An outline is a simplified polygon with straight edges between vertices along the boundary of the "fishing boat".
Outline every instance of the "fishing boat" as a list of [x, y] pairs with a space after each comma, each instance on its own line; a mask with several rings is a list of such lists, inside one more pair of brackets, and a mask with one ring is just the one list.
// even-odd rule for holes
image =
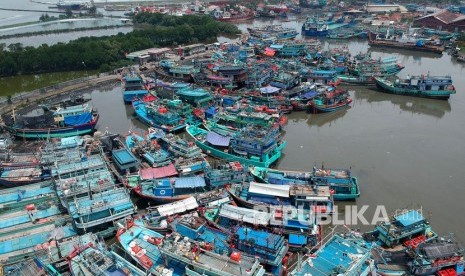
[[[70, 217], [66, 215], [57, 215], [41, 219], [34, 220], [34, 216], [27, 215], [18, 218], [24, 220], [21, 227], [8, 227], [8, 221], [2, 220], [1, 232], [2, 236], [0, 240], [0, 260], [3, 264], [23, 262], [25, 259], [37, 256], [38, 249], [53, 247], [53, 245], [60, 242], [64, 239], [68, 239], [77, 235], [76, 231], [71, 223]], [[31, 205], [29, 208], [33, 214], [38, 211], [35, 206], [33, 211]], [[45, 214], [46, 210], [40, 211]]]
[[309, 107], [309, 111], [313, 113], [322, 113], [333, 112], [348, 107], [352, 100], [349, 96], [349, 92], [346, 90], [339, 89], [335, 89], [331, 91], [326, 91], [322, 96], [314, 98], [310, 103]]
[[333, 194], [334, 200], [353, 200], [359, 197], [360, 195], [357, 178], [351, 175], [350, 170], [340, 170], [320, 168], [320, 169], [314, 167], [312, 172], [308, 172], [281, 170], [258, 167], [251, 167], [250, 171], [257, 181], [273, 184], [281, 185], [296, 184], [329, 186], [334, 192]]
[[237, 161], [244, 165], [248, 165], [268, 167], [280, 158], [282, 149], [286, 146], [286, 142], [277, 140], [276, 136], [280, 129], [276, 127], [269, 129], [265, 129], [250, 127], [242, 129], [232, 137], [223, 136], [214, 132], [204, 130], [197, 126], [189, 126], [186, 128], [189, 135], [194, 139], [196, 144], [206, 153], [215, 157], [229, 161]]
[[300, 250], [304, 246], [308, 246], [312, 247], [317, 245], [320, 239], [320, 229], [316, 222], [315, 217], [306, 218], [303, 214], [296, 214], [292, 217], [287, 217], [283, 221], [282, 216], [282, 210], [278, 209], [267, 212], [251, 209], [236, 206], [228, 203], [224, 203], [219, 206], [201, 209], [202, 215], [215, 227], [225, 232], [229, 232], [231, 225], [246, 225], [264, 230], [275, 234], [284, 235], [288, 241], [290, 250]]
[[8, 151], [7, 153], [1, 154], [0, 166], [4, 169], [11, 168], [20, 168], [35, 167], [39, 165], [40, 163], [40, 158], [37, 153], [17, 153]]
[[248, 32], [254, 37], [261, 38], [265, 38], [274, 37], [279, 40], [294, 39], [298, 34], [299, 33], [292, 28], [286, 28], [281, 25], [268, 25], [261, 27], [247, 28]]
[[205, 177], [208, 184], [212, 187], [219, 187], [223, 186], [227, 184], [231, 184], [247, 182], [251, 181], [252, 179], [251, 175], [248, 173], [247, 169], [243, 167], [241, 163], [237, 161], [233, 162], [227, 162], [217, 165], [213, 168], [208, 169], [205, 173]]
[[161, 253], [159, 247], [163, 242], [163, 236], [156, 232], [135, 224], [132, 220], [126, 220], [123, 226], [121, 223], [117, 232], [116, 237], [119, 243], [126, 253], [127, 252], [135, 262], [152, 275], [163, 275], [180, 276], [185, 274], [185, 268], [181, 265], [177, 265], [173, 262], [167, 261]]
[[182, 157], [188, 159], [194, 158], [202, 156], [202, 151], [199, 147], [195, 145], [195, 143], [188, 140], [172, 134], [167, 134], [166, 136], [162, 137], [160, 141], [163, 147], [167, 149], [170, 153], [176, 157]]
[[176, 91], [176, 95], [180, 98], [179, 99], [188, 103], [195, 107], [204, 107], [208, 105], [213, 99], [212, 95], [206, 90], [200, 88], [194, 89], [190, 87], [185, 87], [187, 88], [180, 89]]
[[130, 72], [130, 73], [125, 74], [122, 80], [122, 83], [124, 88], [123, 95], [123, 99], [126, 104], [131, 104], [133, 100], [140, 98], [142, 98], [147, 95], [149, 93], [144, 84], [142, 79], [140, 75], [134, 72]]
[[303, 208], [305, 215], [319, 214], [324, 215], [332, 214], [334, 204], [333, 199], [333, 195], [328, 186], [304, 185], [293, 184], [291, 185], [285, 185], [265, 184], [254, 182], [249, 183], [235, 184], [230, 186], [227, 190], [234, 200], [239, 206], [251, 209], [262, 208], [258, 210], [267, 210], [277, 208]]
[[292, 265], [289, 269], [290, 275], [302, 276], [309, 275], [331, 275], [350, 276], [354, 275], [367, 276], [385, 275], [383, 274], [377, 274], [376, 270], [370, 249], [370, 244], [366, 242], [359, 236], [354, 233], [340, 234], [338, 233], [331, 236], [323, 242], [319, 249], [302, 260], [300, 253], [297, 262]]
[[[259, 276], [264, 275], [265, 271], [256, 259], [248, 257], [242, 257], [240, 253], [232, 253], [230, 257], [220, 255], [211, 251], [211, 246], [206, 246], [205, 243], [200, 243], [187, 237], [183, 237], [177, 233], [164, 237], [155, 232], [133, 225], [125, 231], [137, 234], [127, 246], [127, 238], [121, 230], [118, 238], [127, 251], [131, 251], [135, 253], [133, 258], [146, 268], [152, 270], [154, 265], [160, 265], [160, 263], [177, 263], [180, 269], [175, 268], [171, 271], [172, 275], [179, 275], [183, 269], [187, 275], [222, 275], [226, 276], [233, 275], [255, 275]], [[151, 262], [146, 261], [146, 256]], [[156, 270], [160, 271], [160, 267]]]
[[83, 104], [83, 105], [71, 106], [60, 108], [54, 111], [43, 111], [41, 115], [16, 115], [13, 110], [13, 114], [4, 114], [2, 117], [5, 129], [13, 135], [21, 138], [30, 139], [39, 139], [60, 138], [93, 133], [96, 125], [99, 119], [99, 115], [96, 110], [91, 107], [87, 104]]
[[221, 255], [226, 254], [234, 257], [238, 253], [244, 257], [249, 257], [256, 258], [274, 275], [281, 275], [285, 270], [284, 266], [288, 265], [286, 256], [288, 250], [288, 246], [281, 235], [271, 233], [261, 230], [257, 230], [244, 226], [236, 226], [227, 231], [222, 231], [208, 226], [206, 220], [195, 213], [176, 218], [170, 225], [174, 231], [184, 237], [204, 245], [212, 251]]
[[407, 210], [393, 216], [391, 221], [382, 223], [376, 226], [375, 230], [366, 233], [365, 235], [366, 239], [375, 241], [382, 246], [386, 248], [392, 248], [398, 245], [402, 245], [404, 242], [416, 237], [421, 236], [425, 237], [424, 241], [430, 240], [436, 238], [437, 234], [432, 229], [428, 221], [424, 217], [420, 211], [411, 209], [413, 210]]
[[210, 190], [205, 181], [204, 177], [200, 176], [190, 176], [174, 178], [145, 179], [137, 178], [137, 176], [130, 176], [127, 181], [129, 186], [133, 186], [133, 192], [140, 197], [147, 199], [153, 204], [165, 204], [189, 198], [194, 193], [203, 193]]
[[165, 106], [154, 104], [156, 103], [145, 103], [140, 100], [135, 100], [131, 103], [137, 116], [141, 121], [150, 126], [161, 129], [168, 133], [173, 132], [177, 132], [182, 130], [186, 127], [185, 120], [180, 115], [169, 111]]
[[33, 184], [25, 185], [20, 187], [15, 187], [2, 190], [2, 195], [0, 198], [0, 211], [10, 209], [21, 208], [27, 205], [32, 204], [37, 204], [42, 202], [47, 201], [54, 197], [55, 193], [54, 184], [50, 181], [46, 181]]
[[167, 233], [171, 230], [168, 224], [175, 217], [181, 214], [195, 210], [199, 207], [199, 205], [194, 197], [191, 196], [185, 199], [174, 202], [161, 205], [154, 207], [149, 206], [146, 212], [139, 217], [135, 216], [134, 223], [136, 224], [157, 232], [163, 234]]
[[367, 55], [359, 59], [355, 58], [352, 62], [351, 60], [347, 68], [348, 73], [352, 76], [356, 76], [365, 78], [380, 77], [385, 77], [395, 75], [406, 67], [399, 63], [397, 57], [394, 56], [376, 59], [371, 58], [370, 54]]
[[117, 255], [102, 247], [98, 247], [92, 243], [81, 246], [77, 246], [73, 252], [67, 256], [68, 264], [72, 275], [79, 276], [84, 276], [121, 275], [144, 276], [147, 274], [121, 257], [117, 259]]
[[214, 16], [216, 20], [226, 22], [241, 22], [250, 20], [254, 18], [255, 18], [255, 13], [251, 11], [246, 11], [242, 12], [232, 11], [233, 12], [223, 11], [225, 12], [216, 13]]
[[343, 83], [345, 84], [354, 85], [376, 85], [375, 78], [371, 76], [360, 76], [342, 75], [338, 75], [337, 78], [339, 80]]
[[[152, 135], [150, 130], [149, 128], [147, 139], [132, 133], [126, 137], [126, 147], [136, 156], [141, 159], [146, 161], [151, 167], [163, 167], [168, 165], [172, 163], [172, 158], [168, 151], [162, 148], [159, 144], [156, 139], [158, 139], [165, 136], [165, 133], [161, 130], [157, 129], [157, 133], [159, 131], [162, 133], [155, 134], [152, 130]], [[153, 136], [153, 139], [149, 138]]]
[[44, 181], [51, 179], [51, 170], [44, 168], [36, 168], [22, 168], [11, 170], [2, 170], [0, 177], [0, 185], [7, 187], [15, 187], [28, 184], [31, 184]]
[[210, 165], [207, 159], [202, 155], [201, 156], [189, 158], [179, 157], [174, 160], [174, 162], [176, 169], [179, 173], [180, 176], [194, 175], [203, 173], [209, 169]]
[[424, 39], [417, 39], [413, 37], [410, 37], [404, 33], [400, 38], [395, 38], [397, 37], [390, 35], [389, 30], [384, 38], [371, 32], [368, 32], [368, 36], [369, 42], [370, 47], [376, 47], [395, 48], [408, 50], [421, 51], [440, 54], [444, 53], [445, 47], [441, 45], [434, 45], [426, 43]]
[[372, 232], [365, 233], [365, 239], [369, 241], [375, 241], [372, 250], [373, 254], [378, 262], [377, 267], [378, 272], [384, 275], [451, 275], [464, 275], [465, 271], [464, 251], [453, 238], [439, 238], [437, 234], [433, 231], [430, 225], [419, 210], [406, 210], [393, 216], [390, 221], [379, 224]]
[[432, 76], [428, 75], [416, 76], [409, 76], [405, 79], [398, 79], [393, 82], [385, 78], [375, 78], [376, 84], [378, 88], [387, 93], [403, 95], [445, 100], [449, 99], [450, 95], [455, 94], [456, 92], [455, 88], [452, 84], [452, 80], [450, 76]]
[[341, 23], [330, 20], [324, 20], [317, 17], [307, 17], [306, 21], [303, 24], [301, 28], [302, 34], [302, 35], [306, 36], [317, 37], [326, 37], [330, 31], [336, 30], [336, 29], [347, 26], [347, 24], [345, 23]]

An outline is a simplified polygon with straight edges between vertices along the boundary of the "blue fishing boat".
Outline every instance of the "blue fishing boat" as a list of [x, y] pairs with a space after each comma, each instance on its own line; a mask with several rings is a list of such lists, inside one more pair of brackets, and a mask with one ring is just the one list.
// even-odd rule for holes
[[319, 249], [302, 261], [300, 254], [298, 257], [298, 261], [289, 269], [290, 275], [303, 276], [309, 275], [320, 276], [328, 275], [351, 276], [373, 276], [377, 275], [370, 249], [370, 244], [366, 242], [359, 236], [352, 233], [346, 234], [335, 234], [322, 244]]
[[163, 236], [156, 232], [135, 224], [133, 221], [127, 220], [125, 225], [121, 225], [117, 232], [116, 237], [121, 246], [132, 258], [132, 259], [148, 272], [154, 275], [165, 275], [180, 276], [185, 274], [185, 270], [184, 265], [173, 262], [167, 261], [162, 254], [159, 247], [163, 242]]
[[[8, 221], [1, 220], [4, 225], [2, 228], [2, 237], [0, 241], [0, 258], [3, 263], [15, 263], [24, 261], [27, 258], [37, 256], [37, 249], [49, 248], [50, 244], [60, 242], [64, 239], [68, 239], [77, 235], [76, 231], [71, 223], [69, 223], [70, 219], [68, 215], [58, 215], [39, 220], [33, 223], [27, 214], [29, 222], [25, 223], [20, 227], [5, 227]], [[33, 215], [35, 211], [30, 207]], [[46, 213], [46, 209], [41, 212]]]
[[2, 195], [0, 198], [0, 211], [4, 209], [7, 210], [25, 206], [32, 203], [38, 204], [44, 201], [47, 201], [54, 197], [55, 193], [54, 185], [52, 181], [41, 182], [27, 185], [19, 187], [15, 187], [2, 190]]
[[13, 135], [19, 137], [26, 139], [41, 139], [58, 138], [89, 134], [94, 132], [97, 123], [99, 119], [99, 114], [93, 108], [86, 104], [82, 105], [70, 106], [58, 109], [54, 111], [45, 111], [40, 115], [31, 116], [25, 115], [7, 114], [2, 115], [2, 117], [5, 129]]
[[302, 35], [306, 36], [319, 37], [326, 37], [329, 33], [329, 32], [346, 26], [349, 24], [342, 22], [338, 22], [330, 20], [324, 20], [314, 16], [312, 17], [307, 17], [306, 21], [303, 24], [301, 29], [302, 33]]
[[276, 209], [271, 212], [267, 212], [251, 209], [236, 206], [225, 202], [216, 208], [212, 207], [206, 208], [202, 215], [215, 227], [229, 233], [230, 225], [246, 225], [264, 230], [276, 234], [284, 235], [288, 241], [290, 250], [301, 250], [303, 246], [308, 246], [312, 247], [317, 245], [320, 239], [320, 228], [316, 223], [315, 217], [307, 218], [302, 214], [297, 214], [293, 217], [287, 217], [282, 220], [282, 210]]
[[281, 170], [258, 167], [253, 167], [249, 169], [251, 173], [258, 181], [266, 183], [281, 185], [294, 184], [313, 185], [328, 186], [334, 191], [333, 196], [335, 200], [353, 200], [359, 197], [360, 193], [357, 178], [351, 175], [350, 170], [339, 170], [322, 168], [318, 169], [314, 166], [313, 171], [309, 172]]
[[288, 246], [282, 236], [264, 231], [260, 230], [255, 230], [245, 226], [237, 226], [233, 227], [227, 231], [222, 231], [209, 227], [206, 220], [192, 214], [188, 214], [181, 217], [174, 219], [170, 225], [174, 230], [182, 236], [194, 240], [207, 246], [212, 251], [219, 254], [227, 254], [234, 257], [234, 252], [238, 252], [246, 256], [254, 257], [258, 257], [260, 263], [264, 264], [265, 268], [274, 275], [281, 275], [284, 271], [283, 265], [287, 265], [287, 261], [283, 261], [288, 251]]
[[168, 134], [161, 138], [160, 142], [163, 148], [164, 148], [176, 157], [182, 157], [188, 159], [202, 157], [202, 151], [199, 147], [195, 145], [195, 143], [188, 140], [172, 134]]
[[185, 121], [182, 117], [175, 113], [169, 112], [167, 108], [163, 106], [158, 106], [154, 104], [147, 104], [140, 100], [136, 100], [131, 103], [137, 116], [141, 121], [150, 126], [162, 129], [166, 132], [176, 132], [184, 129], [186, 125]]
[[122, 83], [124, 88], [123, 95], [123, 99], [126, 104], [130, 104], [133, 100], [140, 98], [141, 98], [149, 93], [145, 86], [141, 77], [138, 73], [131, 72], [123, 76]]
[[348, 107], [352, 100], [349, 96], [349, 91], [340, 89], [334, 89], [331, 91], [327, 91], [320, 96], [317, 97], [310, 101], [309, 107], [309, 111], [313, 113], [325, 113], [337, 111]]
[[193, 195], [191, 194], [204, 193], [209, 190], [209, 188], [206, 183], [204, 177], [200, 176], [196, 176], [173, 178], [150, 179], [144, 180], [137, 176], [130, 176], [127, 180], [127, 185], [133, 187], [133, 192], [140, 197], [150, 200], [151, 203], [156, 204], [161, 204], [170, 203], [188, 198]]
[[213, 168], [208, 169], [205, 173], [205, 177], [208, 184], [212, 187], [220, 187], [229, 184], [248, 182], [252, 180], [252, 176], [248, 172], [246, 168], [244, 168], [240, 162], [236, 161], [237, 162], [228, 162], [218, 165]]
[[194, 89], [189, 87], [186, 88], [177, 90], [176, 93], [180, 100], [184, 101], [196, 107], [203, 107], [208, 106], [213, 99], [212, 95], [207, 91], [207, 90], [199, 88]]
[[304, 68], [300, 70], [300, 71], [304, 80], [312, 82], [327, 84], [333, 83], [336, 80], [338, 72], [335, 70], [324, 70], [314, 69]]
[[238, 161], [244, 165], [248, 165], [268, 167], [280, 158], [282, 149], [286, 146], [286, 142], [277, 140], [276, 135], [279, 131], [278, 126], [270, 129], [252, 128], [245, 128], [239, 131], [232, 137], [223, 136], [211, 131], [207, 131], [196, 126], [187, 126], [187, 133], [193, 138], [198, 146], [206, 153], [215, 157], [229, 161]]
[[436, 238], [437, 234], [432, 229], [429, 223], [419, 211], [415, 210], [408, 210], [392, 217], [392, 221], [379, 224], [374, 231], [366, 233], [367, 239], [373, 239], [379, 243], [382, 247], [391, 248], [400, 245], [407, 241], [419, 236], [424, 236], [426, 241]]
[[369, 241], [374, 241], [373, 246], [373, 254], [378, 263], [377, 266], [377, 271], [383, 275], [464, 275], [465, 271], [464, 251], [453, 238], [439, 238], [430, 225], [419, 210], [406, 210], [393, 216], [389, 222], [384, 222], [376, 226], [375, 230], [365, 234], [365, 239]]
[[131, 200], [130, 196], [125, 187], [118, 187], [115, 182], [107, 166], [104, 158], [100, 155], [95, 155], [84, 159], [79, 162], [61, 163], [56, 165], [55, 171], [57, 192], [63, 205], [72, 217], [75, 226], [79, 231], [85, 232], [103, 227], [108, 224], [125, 217], [134, 213], [136, 209]]
[[148, 275], [147, 273], [141, 270], [124, 259], [113, 253], [113, 254], [104, 247], [91, 243], [81, 246], [76, 246], [75, 250], [68, 255], [67, 258], [70, 271], [72, 274], [77, 276], [84, 275], [94, 276], [113, 275], [121, 275], [142, 276]]

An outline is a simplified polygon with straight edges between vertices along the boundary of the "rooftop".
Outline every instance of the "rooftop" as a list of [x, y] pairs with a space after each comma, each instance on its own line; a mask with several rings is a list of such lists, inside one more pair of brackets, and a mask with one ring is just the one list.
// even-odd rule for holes
[[416, 20], [420, 20], [426, 18], [433, 17], [445, 23], [445, 24], [449, 24], [460, 21], [465, 20], [465, 16], [464, 14], [456, 13], [451, 12], [447, 10], [441, 10], [441, 11], [421, 17], [418, 19]]

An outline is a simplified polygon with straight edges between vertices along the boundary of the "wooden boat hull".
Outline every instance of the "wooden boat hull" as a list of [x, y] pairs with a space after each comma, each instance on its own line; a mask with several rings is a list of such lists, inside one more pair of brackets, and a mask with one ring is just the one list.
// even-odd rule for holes
[[155, 121], [148, 117], [146, 112], [137, 106], [144, 103], [138, 103], [135, 101], [133, 101], [132, 104], [134, 111], [135, 112], [138, 119], [142, 122], [151, 127], [159, 128], [168, 133], [174, 133], [182, 131], [186, 126], [186, 124], [181, 124], [174, 126], [170, 127], [172, 126], [161, 125], [159, 124]]
[[49, 176], [45, 176], [41, 177], [32, 177], [25, 179], [14, 179], [0, 178], [0, 185], [9, 188], [11, 188], [24, 185], [32, 184], [44, 181], [50, 180], [52, 178]]
[[138, 188], [134, 188], [132, 191], [138, 196], [145, 199], [149, 200], [152, 203], [158, 205], [171, 203], [188, 198], [192, 196], [192, 194], [181, 195], [175, 196], [157, 196], [144, 193]]
[[75, 136], [80, 136], [93, 133], [95, 131], [95, 127], [99, 119], [99, 114], [90, 122], [85, 124], [74, 126], [53, 128], [45, 129], [46, 128], [36, 129], [24, 129], [18, 128], [11, 126], [5, 126], [6, 130], [16, 137], [27, 139], [40, 139], [57, 138], [61, 138]]
[[393, 94], [410, 96], [428, 98], [433, 99], [444, 100], [448, 100], [451, 94], [455, 94], [455, 91], [445, 90], [444, 91], [440, 90], [434, 90], [424, 91], [413, 89], [406, 88], [396, 87], [387, 82], [384, 79], [378, 78], [375, 79], [377, 87], [381, 90], [379, 91], [383, 92]]
[[253, 160], [243, 157], [231, 154], [212, 147], [205, 144], [198, 140], [195, 134], [190, 131], [190, 127], [187, 127], [187, 131], [190, 136], [194, 139], [198, 147], [202, 149], [206, 153], [211, 156], [226, 160], [227, 161], [238, 161], [243, 165], [248, 166], [269, 167], [274, 163], [281, 157], [282, 151], [286, 144], [285, 140], [278, 146], [274, 153], [269, 159], [265, 161]]
[[347, 108], [352, 101], [352, 99], [348, 99], [348, 100], [343, 102], [332, 105], [316, 105], [312, 103], [311, 103], [309, 108], [312, 113], [325, 113], [334, 112], [342, 109]]

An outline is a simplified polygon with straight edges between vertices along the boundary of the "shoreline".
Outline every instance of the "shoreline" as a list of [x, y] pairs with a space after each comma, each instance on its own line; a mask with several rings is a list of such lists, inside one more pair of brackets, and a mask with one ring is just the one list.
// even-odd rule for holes
[[21, 93], [14, 97], [11, 97], [11, 103], [8, 102], [8, 99], [3, 99], [0, 103], [0, 109], [1, 107], [0, 115], [6, 114], [10, 112], [14, 109], [18, 110], [26, 107], [34, 103], [37, 103], [44, 100], [51, 99], [58, 96], [67, 96], [73, 93], [81, 94], [85, 93], [87, 89], [103, 86], [113, 82], [119, 82], [122, 77], [118, 74], [100, 74], [100, 76], [96, 75], [82, 78], [75, 79], [70, 81], [64, 82], [51, 86], [42, 88], [27, 92]]

